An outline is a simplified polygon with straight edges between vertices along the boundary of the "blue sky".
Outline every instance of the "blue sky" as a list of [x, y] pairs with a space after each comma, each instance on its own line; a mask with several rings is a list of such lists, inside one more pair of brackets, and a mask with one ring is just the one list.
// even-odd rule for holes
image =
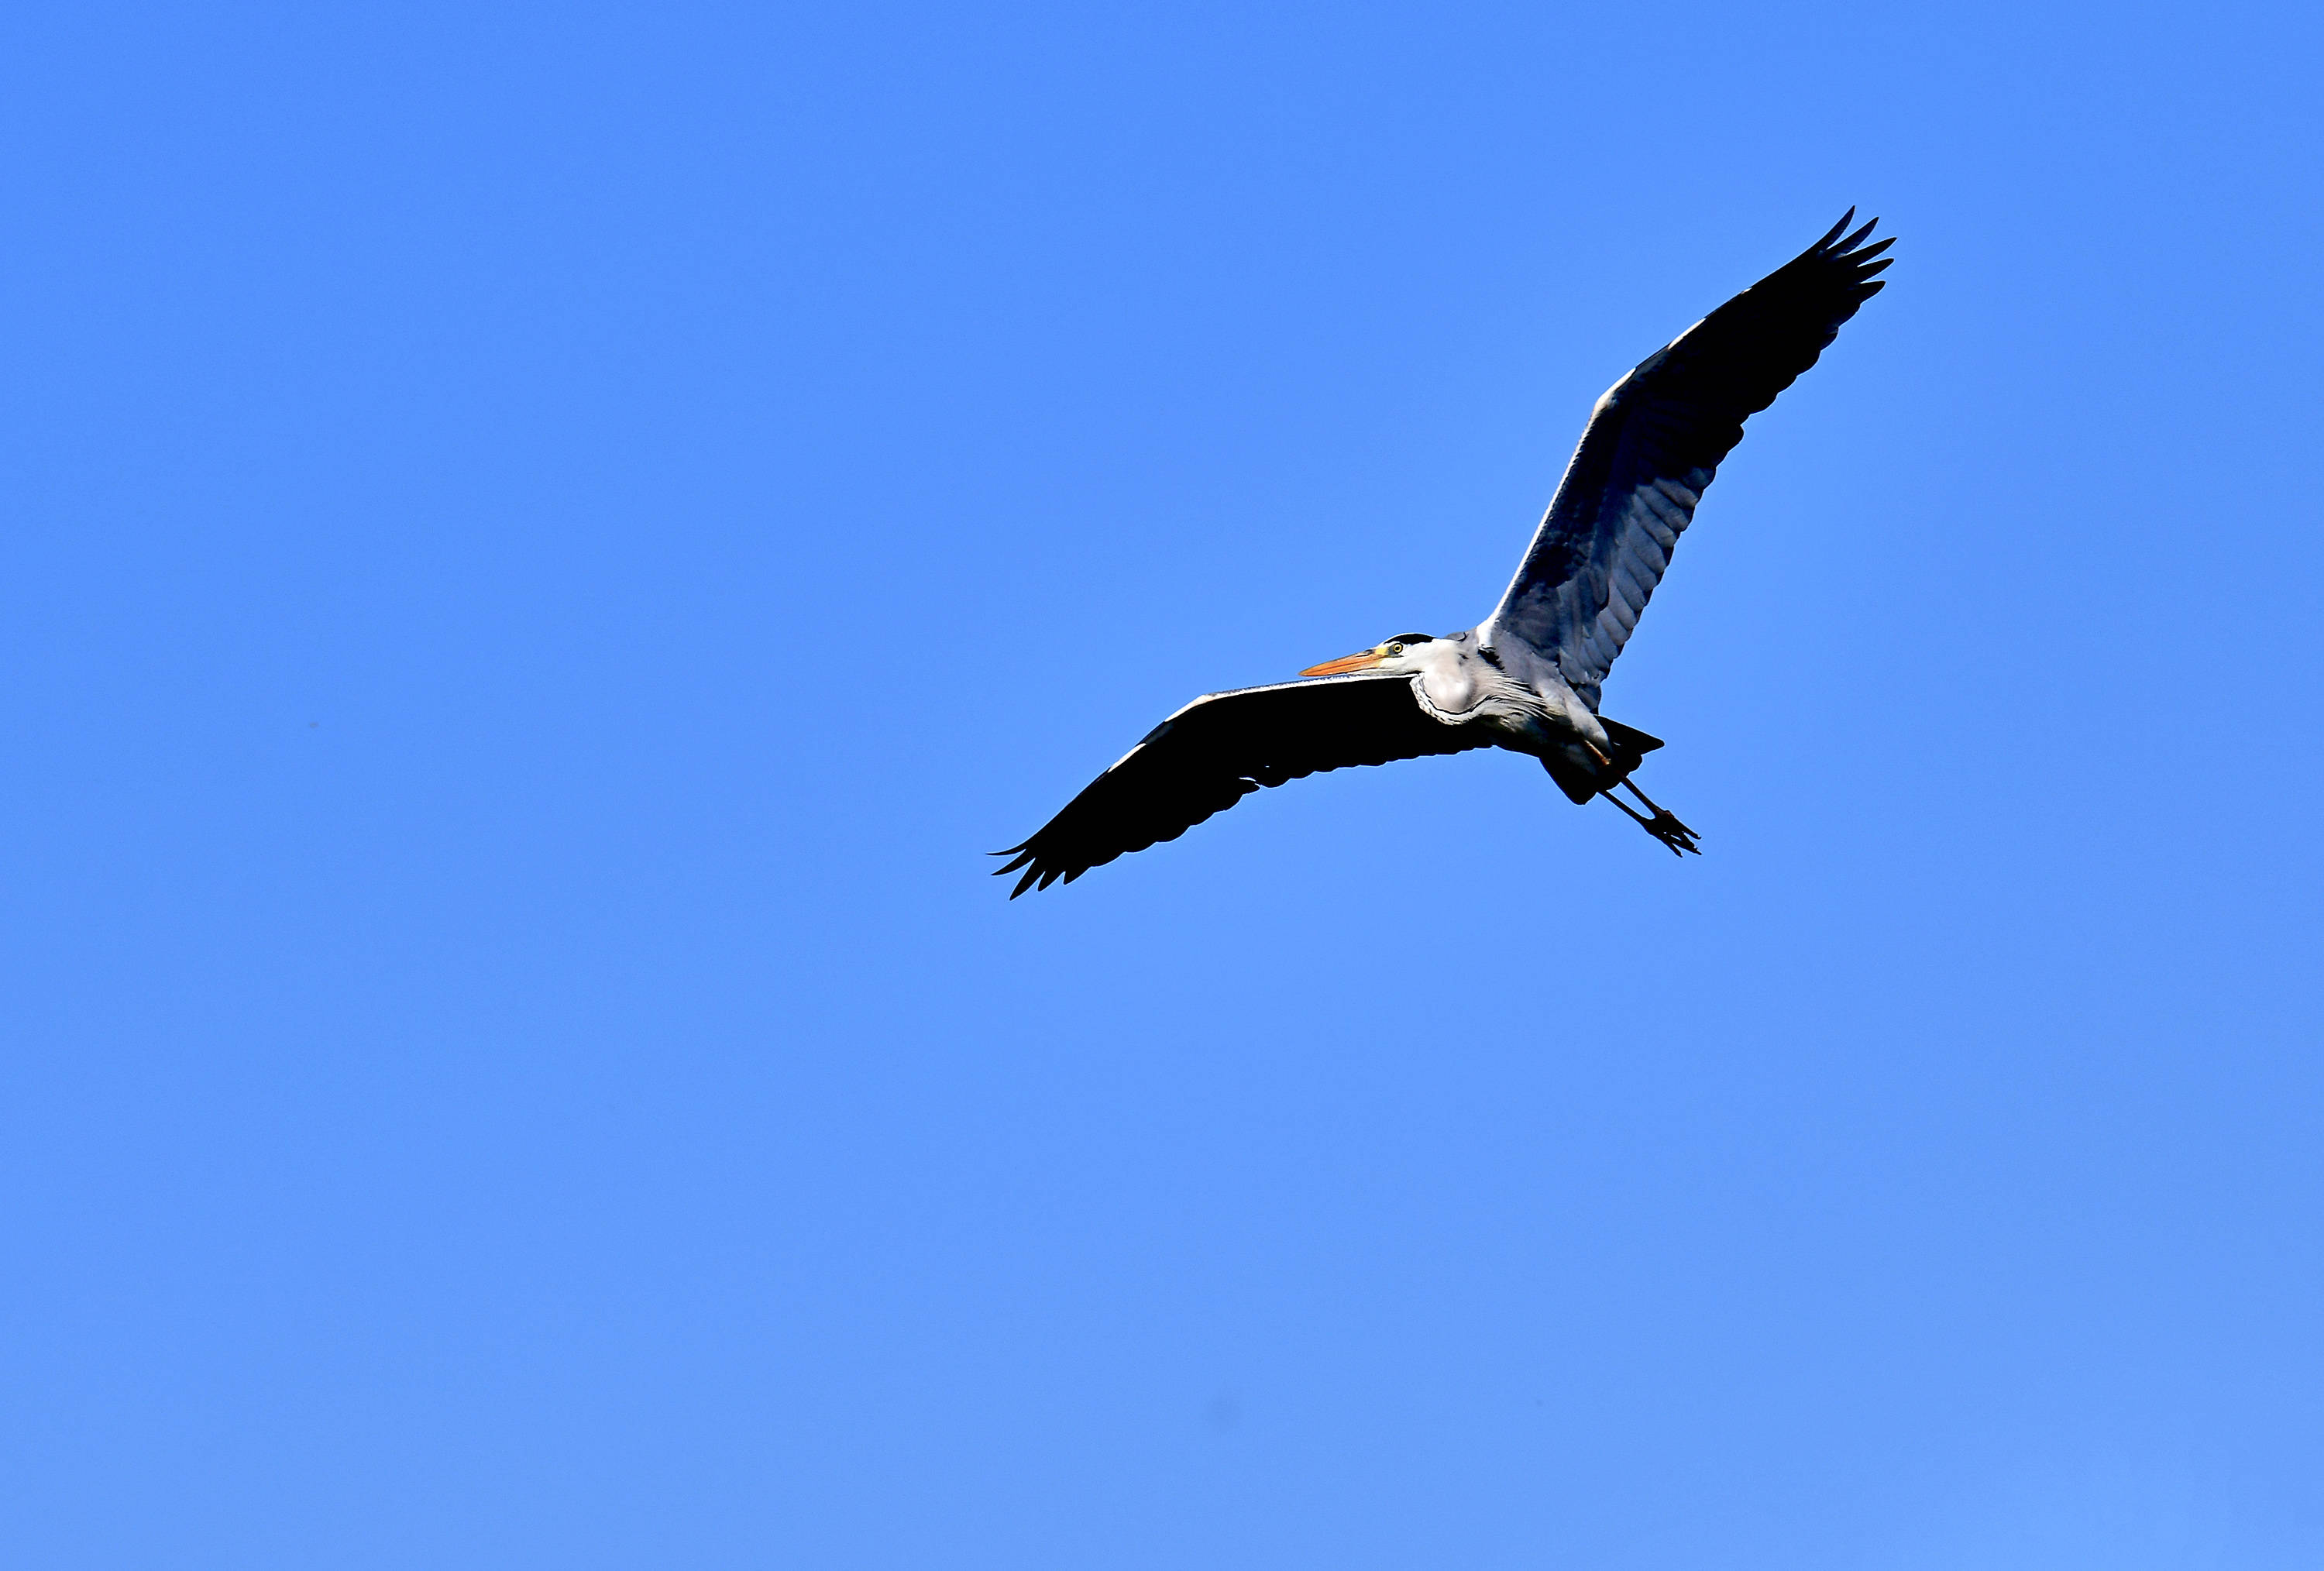
[[[2312, 1566], [2324, 1550], [2324, 1134], [2318, 501], [2319, 23], [2293, 6], [521, 6], [17, 5], [0, 26], [0, 1540], [39, 1567], [1782, 1567], [1785, 1571]], [[1528, 760], [1473, 754], [1304, 781], [1064, 890], [1010, 904], [984, 868], [1184, 699], [1489, 611], [1600, 390], [1858, 203], [1901, 236], [1891, 283], [1729, 459], [1607, 691], [1607, 712], [1670, 740], [1644, 778], [1705, 840], [1683, 866], [1607, 809], [1571, 808]]]

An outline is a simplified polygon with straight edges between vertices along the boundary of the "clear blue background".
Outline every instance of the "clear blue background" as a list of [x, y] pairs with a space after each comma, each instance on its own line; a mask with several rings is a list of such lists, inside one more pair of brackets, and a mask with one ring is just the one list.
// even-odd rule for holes
[[[2313, 1567], [2324, 1555], [2324, 1081], [2319, 972], [2319, 26], [2310, 6], [301, 6], [41, 4], [0, 22], [0, 1549], [37, 1567], [1589, 1568]], [[1599, 392], [1855, 204], [1902, 235], [1891, 285], [1737, 450], [1608, 690], [1608, 712], [1671, 740], [1645, 778], [1706, 840], [1684, 865], [1515, 756], [1466, 756], [1305, 781], [1065, 889], [1009, 905], [980, 854], [1020, 838], [1180, 701], [1489, 610]]]

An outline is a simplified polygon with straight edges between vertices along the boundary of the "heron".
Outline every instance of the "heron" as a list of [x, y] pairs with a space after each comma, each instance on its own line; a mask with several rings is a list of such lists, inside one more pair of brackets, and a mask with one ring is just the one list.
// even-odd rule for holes
[[1201, 696], [1163, 721], [1027, 840], [1004, 851], [997, 875], [1019, 874], [1011, 900], [1180, 835], [1259, 790], [1321, 772], [1495, 746], [1536, 757], [1572, 803], [1609, 800], [1677, 857], [1701, 853], [1697, 833], [1640, 790], [1631, 775], [1662, 740], [1600, 714], [1602, 688], [1720, 464], [1742, 438], [1743, 425], [1811, 367], [1882, 282], [1894, 236], [1869, 242], [1877, 218], [1852, 230], [1855, 208], [1803, 253], [1715, 310], [1631, 370], [1598, 400], [1557, 489], [1508, 587], [1483, 623], [1447, 635], [1406, 633], [1300, 672], [1298, 679]]

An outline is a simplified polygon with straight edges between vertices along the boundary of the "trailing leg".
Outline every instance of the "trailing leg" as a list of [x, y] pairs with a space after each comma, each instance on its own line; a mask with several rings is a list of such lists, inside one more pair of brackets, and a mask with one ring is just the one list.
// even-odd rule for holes
[[[1610, 747], [1604, 751], [1578, 735], [1538, 755], [1545, 769], [1573, 803], [1580, 804], [1601, 795], [1676, 855], [1701, 855], [1694, 831], [1646, 796], [1629, 778], [1646, 754], [1665, 745], [1659, 739], [1600, 716]], [[1612, 793], [1625, 786], [1646, 809], [1643, 814]]]

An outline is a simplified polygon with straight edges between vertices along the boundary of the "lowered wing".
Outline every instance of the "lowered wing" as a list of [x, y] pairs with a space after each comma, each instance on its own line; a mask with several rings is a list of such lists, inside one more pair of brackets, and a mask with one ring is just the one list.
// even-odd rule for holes
[[1010, 897], [1062, 879], [1068, 883], [1090, 868], [1177, 836], [1259, 789], [1315, 772], [1492, 745], [1480, 728], [1439, 722], [1419, 708], [1409, 675], [1323, 677], [1198, 698], [1157, 727], [1130, 753], [1093, 781], [1028, 840], [999, 855], [1011, 858], [997, 873], [1023, 872]]
[[1852, 210], [1800, 256], [1727, 302], [1629, 373], [1600, 400], [1547, 513], [1488, 626], [1487, 642], [1501, 632], [1514, 634], [1558, 661], [1566, 682], [1596, 710], [1601, 684], [1652, 594], [1717, 467], [1742, 437], [1742, 425], [1810, 367], [1866, 300], [1885, 286], [1874, 279], [1893, 259], [1876, 260], [1894, 238], [1863, 245], [1877, 219], [1844, 237]]

